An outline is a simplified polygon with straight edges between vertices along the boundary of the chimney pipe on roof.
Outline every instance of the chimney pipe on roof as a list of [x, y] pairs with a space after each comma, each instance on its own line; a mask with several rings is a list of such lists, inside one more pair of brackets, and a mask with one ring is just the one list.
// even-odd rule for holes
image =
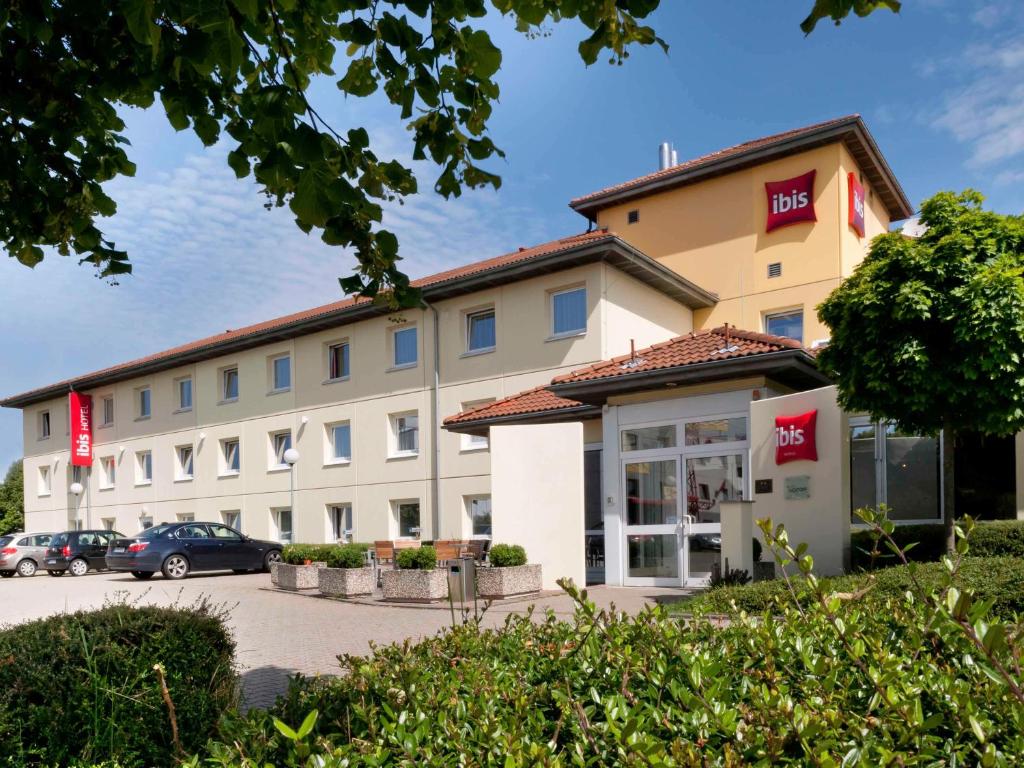
[[671, 150], [671, 156], [670, 160], [671, 162], [671, 166], [674, 167], [678, 164], [678, 154], [674, 147]]
[[659, 170], [665, 170], [673, 165], [672, 160], [673, 150], [671, 144], [667, 142], [663, 142], [659, 147]]

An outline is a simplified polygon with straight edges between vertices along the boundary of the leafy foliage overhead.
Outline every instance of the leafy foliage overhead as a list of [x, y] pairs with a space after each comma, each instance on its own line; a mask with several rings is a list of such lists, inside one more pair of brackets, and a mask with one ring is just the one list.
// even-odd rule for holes
[[881, 8], [886, 8], [895, 13], [899, 13], [902, 3], [898, 0], [816, 0], [811, 12], [801, 24], [801, 30], [810, 35], [819, 21], [827, 18], [833, 21], [837, 26], [852, 12], [860, 17], [864, 17]]
[[[94, 265], [99, 275], [113, 278], [131, 271], [128, 255], [102, 234], [95, 219], [115, 214], [117, 204], [104, 192], [103, 183], [134, 172], [119, 108], [161, 105], [175, 130], [191, 129], [207, 147], [223, 140], [231, 146], [227, 161], [240, 179], [252, 175], [272, 206], [288, 205], [302, 231], [316, 230], [327, 244], [354, 248], [359, 260], [358, 273], [342, 281], [346, 291], [374, 295], [390, 290], [398, 303], [413, 304], [418, 297], [396, 265], [399, 246], [395, 235], [381, 228], [382, 204], [417, 192], [413, 172], [396, 161], [377, 158], [364, 127], [329, 125], [306, 96], [312, 78], [331, 77], [344, 96], [367, 97], [380, 91], [397, 107], [412, 136], [414, 160], [430, 160], [441, 168], [433, 188], [445, 197], [458, 196], [464, 187], [498, 186], [501, 179], [482, 164], [503, 153], [487, 134], [487, 124], [500, 91], [496, 78], [503, 55], [478, 23], [492, 11], [507, 17], [525, 34], [540, 34], [549, 23], [575, 19], [588, 31], [578, 50], [587, 65], [604, 55], [621, 64], [633, 45], [667, 45], [642, 21], [660, 5], [657, 0], [249, 0], [21, 0], [0, 5], [0, 238], [9, 254], [30, 267], [42, 260], [46, 246]], [[884, 3], [818, 1], [815, 11], [839, 19], [852, 9], [861, 15]]]
[[922, 203], [920, 219], [927, 231], [916, 240], [894, 232], [875, 238], [864, 261], [819, 308], [820, 318], [831, 328], [831, 340], [818, 357], [821, 365], [836, 379], [839, 402], [844, 409], [895, 421], [904, 429], [933, 434], [943, 427], [997, 435], [1011, 435], [1024, 427], [1024, 217], [999, 214], [982, 209], [983, 196], [971, 190], [958, 194], [943, 192]]

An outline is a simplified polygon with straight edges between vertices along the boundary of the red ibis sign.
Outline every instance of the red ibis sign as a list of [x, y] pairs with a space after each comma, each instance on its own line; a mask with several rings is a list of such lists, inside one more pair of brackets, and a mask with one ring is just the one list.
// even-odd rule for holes
[[816, 440], [816, 425], [817, 409], [797, 416], [776, 416], [775, 421], [776, 464], [780, 465], [791, 461], [802, 460], [817, 461]]
[[765, 183], [768, 205], [768, 212], [766, 224], [766, 232], [770, 232], [778, 228], [805, 221], [816, 222], [816, 216], [814, 208], [814, 183], [816, 171], [812, 170], [802, 175], [782, 181]]
[[72, 391], [69, 396], [69, 408], [71, 432], [71, 462], [73, 466], [91, 466], [93, 458], [92, 451], [92, 396]]
[[850, 227], [861, 237], [865, 237], [865, 204], [864, 191], [862, 186], [858, 181], [854, 173], [850, 172], [848, 176], [848, 191], [849, 207], [848, 214]]

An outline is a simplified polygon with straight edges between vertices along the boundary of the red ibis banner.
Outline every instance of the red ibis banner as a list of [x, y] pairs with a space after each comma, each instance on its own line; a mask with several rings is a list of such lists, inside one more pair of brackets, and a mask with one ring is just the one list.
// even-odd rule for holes
[[817, 409], [797, 416], [777, 416], [775, 420], [776, 460], [777, 465], [797, 460], [817, 461], [816, 440], [816, 425]]
[[92, 451], [92, 396], [71, 392], [69, 396], [69, 405], [71, 433], [71, 462], [73, 466], [91, 466], [93, 458]]
[[814, 183], [816, 171], [812, 170], [803, 175], [782, 181], [765, 183], [768, 202], [768, 212], [766, 226], [766, 232], [788, 225], [806, 221], [815, 222], [816, 218], [813, 201]]
[[865, 206], [864, 191], [862, 186], [858, 181], [854, 173], [850, 172], [848, 176], [849, 224], [860, 237], [865, 237]]

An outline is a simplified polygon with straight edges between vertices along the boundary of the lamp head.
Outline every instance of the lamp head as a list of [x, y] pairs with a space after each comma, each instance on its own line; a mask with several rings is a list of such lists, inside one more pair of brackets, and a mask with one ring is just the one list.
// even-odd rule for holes
[[299, 460], [300, 456], [299, 452], [294, 448], [288, 448], [284, 453], [283, 457], [285, 462], [290, 466], [295, 464]]

